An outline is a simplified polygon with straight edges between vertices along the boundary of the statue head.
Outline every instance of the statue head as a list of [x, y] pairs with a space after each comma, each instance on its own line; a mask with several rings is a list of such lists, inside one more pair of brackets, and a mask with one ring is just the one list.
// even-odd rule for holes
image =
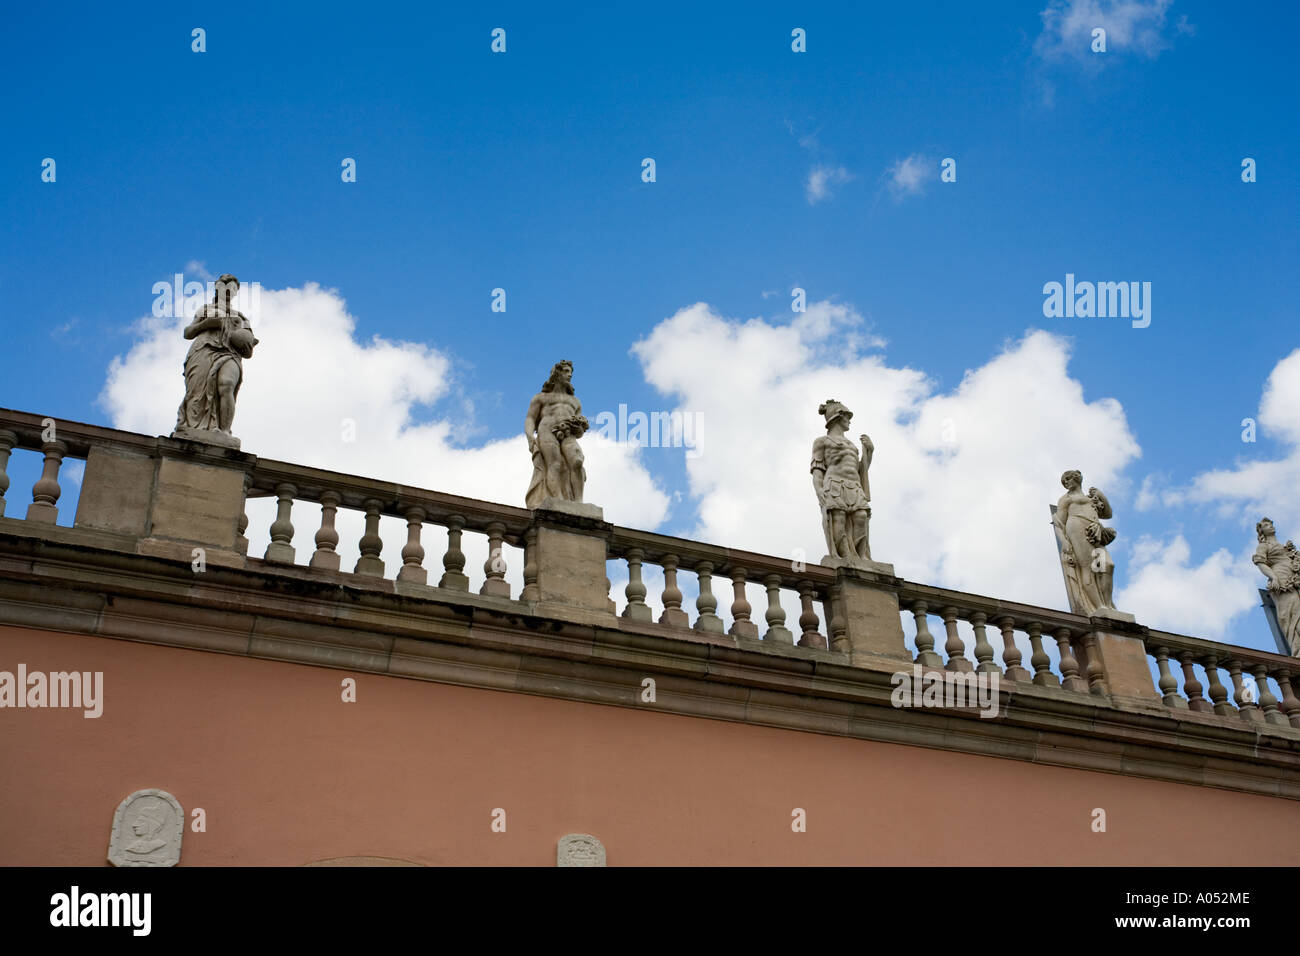
[[848, 428], [854, 413], [841, 403], [833, 399], [828, 399], [819, 406], [818, 413], [824, 416], [827, 429], [838, 419], [845, 428]]
[[140, 837], [148, 837], [153, 835], [161, 829], [166, 820], [166, 813], [162, 807], [154, 805], [147, 805], [138, 812], [132, 827], [133, 832]]
[[1063, 473], [1060, 480], [1062, 485], [1068, 490], [1075, 490], [1081, 488], [1082, 480], [1082, 475], [1079, 470], [1071, 469]]
[[1262, 541], [1268, 537], [1275, 534], [1275, 526], [1270, 518], [1264, 516], [1256, 525], [1257, 538]]
[[240, 285], [236, 277], [231, 274], [222, 274], [214, 284], [214, 304], [229, 311], [231, 301], [235, 299]]
[[541, 392], [549, 392], [558, 389], [571, 395], [575, 393], [571, 381], [573, 370], [573, 364], [568, 360], [561, 360], [554, 365], [549, 377], [542, 387]]

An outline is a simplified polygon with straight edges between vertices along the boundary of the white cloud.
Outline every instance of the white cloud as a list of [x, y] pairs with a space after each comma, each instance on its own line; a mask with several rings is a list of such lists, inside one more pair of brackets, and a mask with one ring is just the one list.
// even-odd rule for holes
[[892, 195], [896, 201], [911, 195], [918, 195], [924, 192], [925, 186], [933, 173], [932, 162], [920, 154], [913, 154], [896, 162], [885, 171], [885, 179]]
[[[1166, 488], [1156, 493], [1159, 503], [1167, 507], [1198, 505], [1210, 508], [1218, 518], [1236, 522], [1246, 532], [1264, 514], [1274, 518], [1284, 539], [1289, 534], [1300, 537], [1300, 497], [1294, 492], [1300, 485], [1300, 349], [1296, 349], [1277, 363], [1265, 383], [1257, 417], [1259, 436], [1275, 438], [1286, 446], [1283, 457], [1271, 459], [1243, 459], [1233, 467], [1214, 469], [1196, 475], [1187, 485]], [[1242, 444], [1243, 451], [1258, 448], [1256, 444]]]
[[[455, 394], [453, 360], [430, 345], [357, 336], [356, 324], [338, 293], [310, 283], [301, 288], [262, 289], [260, 299], [250, 303], [249, 316], [259, 340], [254, 356], [246, 361], [233, 429], [245, 451], [259, 456], [520, 506], [531, 475], [531, 463], [523, 433], [462, 448], [456, 439], [468, 430], [462, 410], [467, 404]], [[150, 434], [171, 434], [184, 388], [182, 370], [188, 344], [180, 334], [186, 320], [149, 316], [137, 323], [137, 340], [126, 355], [113, 359], [100, 400], [115, 427]], [[587, 498], [603, 505], [607, 520], [643, 528], [656, 528], [667, 515], [668, 499], [643, 466], [638, 448], [613, 442], [592, 431], [583, 441], [589, 479]], [[318, 507], [300, 503], [293, 512], [299, 561], [308, 558], [319, 519]], [[250, 504], [250, 553], [259, 554], [266, 544], [270, 502]], [[349, 511], [339, 516], [345, 569], [356, 557], [361, 518]], [[519, 405], [519, 419], [551, 368], [543, 361], [530, 381], [516, 383], [509, 398]], [[399, 564], [404, 531], [397, 519], [385, 519], [385, 557], [391, 574]], [[439, 535], [426, 532], [426, 566], [435, 582], [440, 572]], [[486, 549], [469, 550], [471, 576]], [[355, 422], [355, 442], [344, 441], [346, 421]], [[451, 414], [434, 415], [435, 403], [453, 406]], [[575, 384], [581, 397], [582, 369], [576, 369]]]
[[196, 276], [206, 282], [214, 281], [217, 277], [208, 270], [204, 262], [197, 260], [191, 260], [185, 265], [184, 274], [189, 275]]
[[1263, 580], [1250, 561], [1250, 552], [1234, 555], [1224, 548], [1217, 550], [1198, 565], [1190, 565], [1190, 547], [1182, 535], [1166, 541], [1143, 537], [1134, 547], [1127, 585], [1116, 596], [1116, 605], [1135, 614], [1139, 621], [1160, 629], [1211, 639], [1221, 639], [1234, 619], [1259, 605], [1257, 589]]
[[[869, 433], [877, 448], [870, 478], [875, 509], [871, 530], [873, 554], [909, 579], [1057, 607], [1067, 604], [1047, 508], [1060, 496], [1059, 474], [1071, 467], [1083, 468], [1086, 480], [1122, 499], [1121, 470], [1140, 453], [1119, 403], [1111, 398], [1085, 401], [1082, 386], [1067, 375], [1068, 343], [1056, 336], [1036, 330], [967, 374], [956, 388], [944, 392], [920, 370], [892, 366], [870, 350], [881, 344], [862, 330], [862, 318], [847, 306], [818, 301], [788, 324], [724, 318], [702, 302], [679, 311], [633, 347], [648, 381], [685, 411], [703, 415], [710, 423], [698, 457], [687, 461], [688, 479], [699, 506], [699, 538], [778, 555], [802, 553], [814, 563], [826, 552], [808, 466], [813, 440], [825, 430], [816, 407], [830, 397], [842, 401], [856, 413], [851, 434]], [[718, 374], [719, 356], [726, 356], [727, 375]]]
[[[1035, 53], [1047, 60], [1059, 60], [1067, 57], [1098, 66], [1104, 63], [1104, 57], [1111, 53], [1131, 50], [1153, 58], [1170, 45], [1165, 33], [1167, 12], [1173, 0], [1053, 0], [1040, 14], [1044, 29], [1035, 42]], [[1092, 31], [1099, 27], [1106, 31], [1106, 54], [1095, 54], [1092, 50]], [[1193, 33], [1194, 29], [1183, 15], [1175, 27], [1176, 32], [1184, 35]]]
[[832, 193], [831, 187], [841, 185], [850, 181], [852, 177], [844, 167], [835, 167], [823, 165], [816, 165], [810, 170], [806, 185], [806, 196], [809, 204], [815, 204], [831, 197]]

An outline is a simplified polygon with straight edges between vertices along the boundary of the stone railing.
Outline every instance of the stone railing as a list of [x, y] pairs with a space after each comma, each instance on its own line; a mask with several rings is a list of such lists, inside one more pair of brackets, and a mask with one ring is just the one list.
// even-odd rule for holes
[[[447, 530], [447, 546], [441, 558], [442, 572], [435, 586], [457, 591], [469, 591], [462, 537], [466, 531], [485, 535], [489, 546], [480, 595], [510, 598], [505, 544], [526, 548], [533, 513], [524, 509], [280, 462], [258, 459], [246, 474], [246, 498], [270, 497], [276, 500], [276, 516], [269, 528], [270, 541], [262, 558], [267, 563], [283, 565], [305, 564], [310, 569], [341, 572], [337, 515], [341, 508], [364, 514], [365, 528], [358, 542], [359, 558], [350, 573], [361, 578], [386, 579], [379, 524], [382, 516], [400, 517], [407, 525], [400, 566], [390, 578], [402, 584], [429, 585], [422, 535], [425, 525], [437, 525]], [[315, 549], [306, 561], [299, 561], [294, 548], [294, 505], [300, 501], [319, 505], [318, 529], [314, 537]], [[242, 513], [239, 524], [240, 548], [247, 550], [247, 515]]]
[[[816, 565], [804, 565], [770, 556], [624, 528], [615, 527], [608, 542], [608, 558], [624, 560], [627, 568], [626, 605], [621, 616], [632, 621], [653, 622], [653, 609], [646, 603], [647, 591], [642, 572], [644, 563], [659, 566], [663, 571], [662, 610], [656, 622], [665, 628], [688, 628], [705, 633], [727, 634], [738, 638], [818, 649], [849, 650], [847, 638], [833, 611], [819, 615], [814, 604], [833, 609], [837, 591], [835, 571]], [[697, 585], [695, 622], [684, 608], [679, 575], [684, 572], [695, 574]], [[719, 612], [719, 595], [714, 591], [716, 581], [731, 583], [729, 613], [732, 624], [726, 628]], [[792, 629], [780, 597], [783, 590], [797, 594], [800, 611]], [[747, 584], [758, 583], [766, 592], [766, 607], [756, 611], [747, 596]], [[754, 619], [761, 613], [764, 623], [762, 631]], [[822, 616], [831, 618], [823, 628]]]
[[[1300, 704], [1291, 681], [1298, 664], [1293, 658], [1148, 629], [1131, 621], [1084, 616], [904, 581], [883, 569], [836, 569], [612, 525], [582, 508], [531, 510], [265, 459], [227, 449], [0, 410], [0, 529], [48, 539], [189, 562], [198, 554], [213, 565], [344, 581], [347, 585], [446, 600], [471, 591], [463, 536], [468, 532], [487, 539], [480, 597], [517, 606], [522, 612], [679, 639], [730, 643], [743, 650], [789, 654], [879, 670], [906, 668], [997, 674], [1013, 693], [1018, 685], [1048, 694], [1085, 695], [1095, 701], [1278, 727], [1300, 727]], [[43, 456], [26, 510], [15, 504], [6, 467], [15, 448]], [[58, 525], [62, 467], [68, 459], [85, 461], [75, 521]], [[258, 498], [275, 503], [262, 556], [249, 555], [247, 503]], [[343, 569], [337, 520], [341, 510], [365, 516], [354, 566]], [[380, 519], [395, 518], [406, 524], [399, 562], [384, 566]], [[425, 527], [445, 528], [446, 542], [436, 583], [426, 567]], [[606, 570], [608, 560], [626, 567], [625, 606], [616, 617]], [[295, 547], [295, 524], [304, 522], [303, 504], [315, 535], [311, 554]], [[651, 602], [644, 566], [662, 570], [662, 584]], [[510, 568], [507, 547], [523, 548], [522, 567]], [[915, 629], [915, 656], [907, 646], [903, 621]], [[516, 595], [506, 577], [517, 571], [523, 584]], [[693, 616], [682, 583], [695, 587]], [[751, 589], [761, 589], [765, 603], [751, 602]]]
[[[1164, 632], [1152, 630], [1144, 634], [1145, 645], [1158, 670], [1157, 685], [1165, 706], [1173, 710], [1186, 710], [1232, 717], [1248, 722], [1300, 727], [1300, 703], [1290, 680], [1300, 672], [1300, 659]], [[1227, 672], [1232, 690], [1232, 703], [1221, 676], [1221, 671]], [[1204, 683], [1195, 676], [1196, 664], [1202, 667], [1207, 679]]]

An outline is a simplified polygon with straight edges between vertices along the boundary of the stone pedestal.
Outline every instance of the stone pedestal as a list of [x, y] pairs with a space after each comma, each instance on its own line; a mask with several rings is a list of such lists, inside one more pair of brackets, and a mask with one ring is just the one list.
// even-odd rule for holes
[[854, 662], [869, 665], [876, 659], [911, 662], [912, 656], [905, 644], [897, 593], [880, 578], [894, 578], [892, 565], [872, 562], [869, 569], [861, 564], [838, 566], [835, 597], [832, 603], [832, 635], [842, 633], [848, 647], [831, 647], [837, 651], [848, 650], [853, 656]]
[[147, 534], [158, 459], [145, 453], [101, 445], [92, 445], [88, 454], [75, 519], [75, 527], [140, 537]]
[[612, 616], [606, 572], [607, 542], [612, 526], [604, 521], [602, 509], [595, 505], [547, 498], [534, 512], [533, 528], [536, 533], [536, 601], [540, 610], [550, 605]]
[[246, 461], [243, 455], [231, 454], [227, 457], [196, 458], [191, 454], [175, 456], [163, 445], [160, 449], [149, 508], [147, 536], [138, 543], [140, 553], [191, 561], [194, 548], [203, 548], [205, 563], [244, 566], [245, 559], [238, 549], [240, 520], [244, 514]]
[[[1144, 641], [1135, 634], [1123, 632], [1120, 628], [1108, 629], [1099, 627], [1090, 634], [1093, 639], [1084, 654], [1095, 653], [1104, 673], [1107, 688], [1113, 700], [1127, 704], [1165, 710], [1161, 695], [1156, 688]], [[1080, 658], [1081, 672], [1085, 669], [1087, 660]], [[1112, 620], [1119, 620], [1113, 611], [1107, 616]], [[1094, 624], [1100, 623], [1098, 615], [1093, 617]], [[1124, 615], [1131, 620], [1132, 615]]]

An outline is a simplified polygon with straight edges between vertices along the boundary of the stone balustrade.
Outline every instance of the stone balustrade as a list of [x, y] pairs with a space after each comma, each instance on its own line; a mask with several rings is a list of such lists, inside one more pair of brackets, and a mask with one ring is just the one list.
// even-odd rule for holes
[[[274, 498], [277, 513], [269, 528], [270, 541], [261, 560], [267, 564], [302, 565], [315, 571], [349, 572], [357, 579], [392, 580], [405, 585], [433, 586], [461, 592], [470, 590], [463, 539], [466, 532], [483, 535], [488, 544], [481, 595], [505, 598], [512, 597], [506, 577], [510, 565], [506, 545], [527, 548], [532, 515], [528, 510], [290, 464], [258, 459], [248, 471], [245, 481], [247, 499]], [[340, 536], [336, 526], [339, 510], [351, 510], [364, 515], [364, 532], [358, 540], [359, 556], [353, 568], [343, 569], [338, 551]], [[401, 565], [390, 571], [381, 557], [384, 542], [380, 534], [380, 518], [397, 517], [406, 523], [406, 538], [400, 551]], [[423, 530], [430, 524], [446, 529], [447, 540], [438, 577], [432, 578], [426, 564]], [[309, 556], [294, 552], [295, 520], [302, 521], [306, 502], [319, 507], [307, 513], [315, 528], [314, 549]], [[249, 519], [241, 515], [239, 532], [244, 537]], [[247, 548], [246, 537], [239, 546]]]
[[[1006, 688], [1158, 712], [1175, 712], [1267, 729], [1300, 727], [1296, 659], [1150, 629], [1130, 621], [1092, 617], [909, 582], [880, 570], [815, 565], [608, 524], [593, 511], [521, 508], [260, 458], [239, 451], [0, 410], [0, 532], [186, 562], [200, 549], [213, 565], [342, 581], [353, 589], [373, 589], [451, 601], [470, 590], [464, 535], [486, 538], [488, 555], [478, 596], [525, 613], [695, 642], [726, 643], [750, 652], [792, 655], [878, 670], [909, 668], [998, 675]], [[37, 453], [41, 467], [25, 511], [12, 490], [7, 467], [15, 450]], [[63, 466], [69, 460], [85, 461], [73, 527], [58, 524]], [[247, 501], [274, 502], [263, 554], [249, 554]], [[345, 510], [364, 516], [355, 565], [343, 567], [338, 515]], [[399, 563], [383, 561], [382, 518], [404, 522]], [[605, 562], [626, 566], [625, 604], [616, 615]], [[424, 534], [428, 525], [446, 529], [446, 547], [430, 562]], [[295, 547], [295, 527], [307, 522], [313, 531], [311, 552]], [[663, 573], [653, 596], [645, 574], [647, 564]], [[523, 548], [521, 567], [511, 568], [508, 548]], [[914, 633], [915, 654], [907, 647], [904, 620]], [[523, 583], [514, 594], [507, 574]]]
[[[631, 529], [614, 528], [608, 546], [608, 558], [625, 561], [628, 573], [623, 619], [658, 624], [666, 630], [689, 628], [699, 633], [728, 634], [736, 638], [816, 649], [829, 649], [832, 632], [826, 608], [835, 606], [836, 573], [828, 568]], [[657, 619], [646, 601], [648, 595], [642, 568], [648, 563], [663, 569], [663, 585], [660, 597], [662, 609]], [[695, 616], [683, 607], [682, 574], [693, 575], [696, 583]], [[748, 599], [747, 586], [755, 583], [765, 590], [766, 603], [756, 610]], [[789, 620], [780, 592], [794, 592], [800, 609], [796, 619]], [[727, 628], [718, 608], [726, 607], [731, 623]]]
[[[1252, 723], [1300, 727], [1300, 702], [1292, 681], [1300, 675], [1300, 659], [1160, 631], [1150, 630], [1143, 635], [1145, 646], [1157, 669], [1157, 687], [1166, 708], [1223, 716]], [[1206, 680], [1199, 679], [1195, 670], [1199, 664]]]

